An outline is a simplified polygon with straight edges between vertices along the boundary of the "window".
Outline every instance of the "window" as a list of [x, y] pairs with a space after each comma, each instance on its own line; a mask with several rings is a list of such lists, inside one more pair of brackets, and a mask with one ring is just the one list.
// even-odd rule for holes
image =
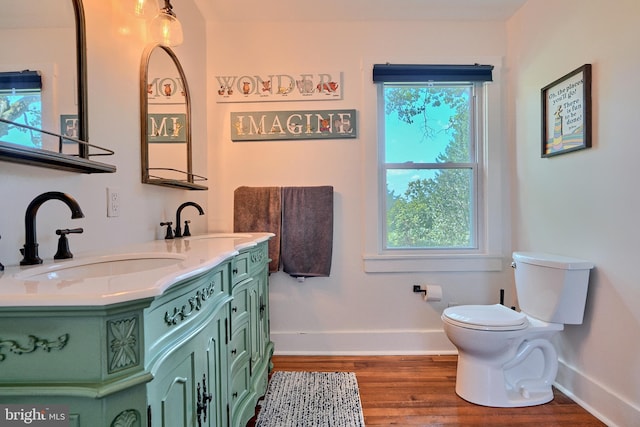
[[402, 84], [384, 83], [382, 87], [381, 101], [384, 106], [384, 128], [383, 147], [380, 151], [384, 182], [382, 208], [385, 215], [383, 238], [385, 249], [476, 249], [478, 244], [477, 225], [478, 142], [475, 119], [476, 101], [475, 83], [462, 83]]
[[[373, 80], [377, 84], [378, 108], [378, 190], [377, 194], [378, 214], [376, 222], [379, 234], [376, 253], [365, 254], [365, 271], [400, 271], [388, 268], [388, 260], [414, 260], [404, 264], [401, 271], [446, 271], [471, 269], [488, 270], [500, 269], [499, 256], [487, 255], [490, 249], [487, 243], [487, 217], [485, 143], [487, 116], [487, 82], [492, 81], [492, 65], [392, 65], [386, 64], [373, 66]], [[435, 256], [441, 266], [431, 268], [420, 265], [423, 260]], [[489, 262], [467, 263], [471, 255], [488, 257]], [[387, 262], [386, 266], [380, 267], [378, 261]], [[461, 264], [463, 258], [467, 264]]]
[[[42, 103], [41, 96], [42, 83], [40, 73], [36, 71], [26, 71], [17, 72], [0, 72], [0, 117], [8, 121], [37, 128], [41, 128]], [[0, 140], [5, 140], [27, 147], [42, 148], [42, 138], [40, 132], [31, 131], [24, 128], [0, 122]]]

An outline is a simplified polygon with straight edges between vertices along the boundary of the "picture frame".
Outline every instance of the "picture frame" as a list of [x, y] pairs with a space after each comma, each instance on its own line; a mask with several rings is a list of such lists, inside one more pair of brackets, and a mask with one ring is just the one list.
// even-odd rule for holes
[[546, 158], [592, 147], [591, 125], [592, 121], [591, 88], [591, 64], [585, 64], [551, 83], [541, 89], [542, 123], [541, 157]]

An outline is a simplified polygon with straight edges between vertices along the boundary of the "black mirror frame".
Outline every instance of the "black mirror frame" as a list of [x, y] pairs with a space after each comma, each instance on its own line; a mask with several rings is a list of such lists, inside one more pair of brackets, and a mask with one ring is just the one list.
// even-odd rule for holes
[[[140, 70], [140, 117], [141, 139], [141, 163], [142, 183], [157, 185], [167, 187], [190, 190], [208, 190], [207, 186], [199, 184], [195, 181], [206, 181], [205, 177], [192, 173], [192, 146], [191, 123], [191, 111], [190, 92], [184, 71], [175, 53], [168, 47], [158, 44], [149, 44], [143, 53]], [[185, 179], [183, 180], [154, 177], [150, 172], [152, 169], [149, 165], [148, 124], [148, 98], [147, 94], [148, 80], [148, 71], [150, 58], [155, 49], [162, 49], [167, 53], [176, 67], [183, 82], [185, 94], [186, 106], [187, 171], [172, 169], [170, 171], [181, 173], [185, 175]]]

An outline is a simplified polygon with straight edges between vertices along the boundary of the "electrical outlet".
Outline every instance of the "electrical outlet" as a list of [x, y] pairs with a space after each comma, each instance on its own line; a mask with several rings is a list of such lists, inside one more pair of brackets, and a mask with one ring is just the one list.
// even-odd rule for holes
[[119, 190], [115, 188], [111, 188], [107, 187], [107, 217], [118, 217], [120, 213], [120, 199]]
[[421, 286], [419, 285], [413, 285], [413, 291], [414, 293], [418, 293], [422, 292]]

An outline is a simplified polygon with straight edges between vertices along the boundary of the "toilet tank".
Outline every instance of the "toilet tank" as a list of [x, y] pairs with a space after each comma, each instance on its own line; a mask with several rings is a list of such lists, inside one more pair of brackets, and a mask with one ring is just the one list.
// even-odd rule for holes
[[584, 260], [562, 256], [541, 253], [525, 252], [513, 252], [513, 263], [517, 296], [520, 308], [524, 313], [546, 322], [566, 324], [582, 324], [586, 300], [590, 270], [594, 267], [592, 263]]

